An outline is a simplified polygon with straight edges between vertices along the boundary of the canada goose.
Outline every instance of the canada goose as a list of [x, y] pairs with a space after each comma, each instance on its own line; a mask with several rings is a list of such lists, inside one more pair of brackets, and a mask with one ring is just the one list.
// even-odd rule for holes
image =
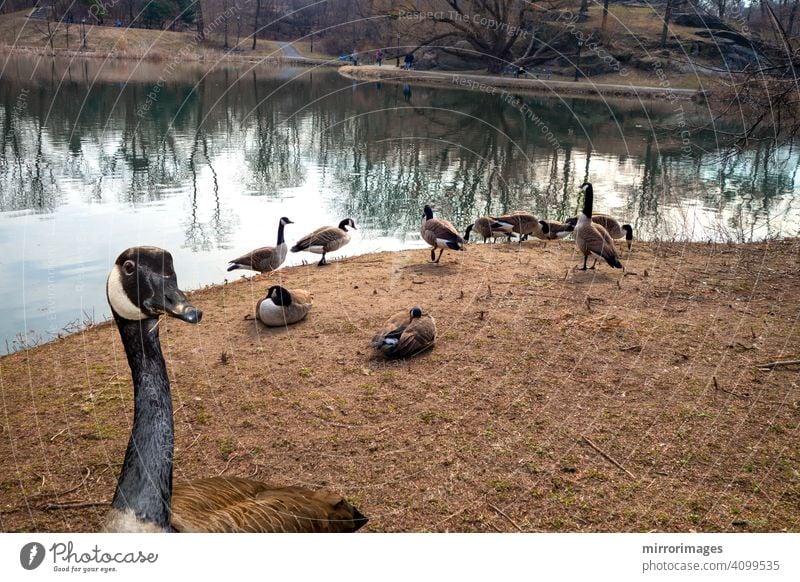
[[295, 532], [355, 531], [367, 523], [367, 518], [340, 496], [325, 490], [314, 490], [298, 487], [270, 487], [260, 482], [237, 478], [215, 477], [172, 487], [174, 443], [173, 413], [169, 379], [159, 339], [159, 317], [165, 314], [193, 324], [200, 323], [202, 312], [190, 304], [178, 286], [171, 253], [155, 247], [135, 247], [124, 251], [117, 259], [107, 279], [107, 298], [123, 344], [132, 375], [134, 392], [134, 418], [131, 433], [105, 529], [130, 533], [188, 531]]
[[[610, 215], [604, 214], [592, 214], [592, 221], [606, 229], [612, 239], [618, 240], [625, 238], [629, 252], [632, 246], [633, 234], [632, 226], [629, 224], [620, 225], [619, 221]], [[566, 220], [567, 224], [576, 225], [579, 218], [573, 217]]]
[[562, 223], [557, 221], [541, 220], [539, 222], [541, 229], [541, 236], [537, 237], [546, 240], [553, 240], [565, 238], [571, 234], [574, 230], [574, 224]]
[[228, 272], [238, 269], [247, 269], [263, 273], [273, 271], [279, 268], [286, 258], [288, 247], [284, 239], [284, 229], [285, 225], [294, 223], [286, 217], [282, 217], [279, 221], [277, 239], [277, 244], [273, 247], [269, 246], [256, 249], [238, 258], [231, 261], [227, 269]]
[[[584, 266], [579, 270], [587, 270], [587, 261], [590, 254], [606, 260], [611, 267], [625, 269], [619, 260], [619, 254], [608, 232], [601, 226], [591, 221], [593, 200], [593, 189], [591, 184], [587, 182], [580, 187], [584, 194], [584, 205], [582, 213], [578, 218], [574, 233], [577, 248], [584, 254]], [[594, 269], [597, 258], [590, 269]]]
[[338, 227], [330, 226], [322, 227], [316, 230], [302, 238], [291, 248], [292, 252], [306, 251], [323, 255], [318, 264], [320, 266], [328, 264], [325, 257], [327, 252], [332, 252], [347, 244], [350, 240], [351, 236], [346, 227], [357, 229], [352, 219], [346, 218], [339, 223]]
[[300, 289], [289, 290], [277, 285], [269, 288], [266, 296], [257, 303], [256, 310], [256, 317], [267, 326], [278, 327], [298, 322], [306, 317], [312, 306], [313, 300], [311, 293]]
[[473, 230], [482, 237], [485, 244], [488, 238], [492, 238], [495, 243], [498, 236], [506, 236], [510, 239], [513, 235], [512, 230], [512, 225], [509, 223], [504, 223], [493, 217], [489, 216], [484, 216], [479, 218], [472, 224], [468, 226], [463, 237], [465, 241], [469, 241], [470, 234]]
[[389, 357], [408, 357], [419, 353], [433, 346], [435, 339], [436, 327], [434, 318], [428, 314], [423, 312], [421, 307], [415, 307], [409, 310], [400, 311], [389, 318], [382, 328], [375, 336], [370, 345]]
[[539, 222], [533, 214], [523, 211], [516, 211], [509, 214], [497, 217], [496, 218], [497, 221], [504, 224], [509, 224], [513, 227], [511, 231], [520, 235], [520, 243], [531, 235], [541, 238], [541, 228]]
[[[438, 263], [445, 249], [460, 250], [464, 250], [465, 241], [451, 223], [445, 220], [433, 218], [433, 211], [429, 205], [425, 205], [424, 210], [424, 218], [420, 232], [422, 237], [428, 244], [432, 246], [431, 253], [431, 262]], [[441, 249], [438, 258], [434, 257], [436, 248]]]

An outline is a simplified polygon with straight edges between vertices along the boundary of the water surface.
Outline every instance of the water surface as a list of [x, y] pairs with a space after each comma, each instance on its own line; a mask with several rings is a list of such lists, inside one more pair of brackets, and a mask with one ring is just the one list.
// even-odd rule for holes
[[[350, 245], [331, 256], [423, 246], [418, 234], [422, 205], [429, 203], [461, 229], [480, 215], [525, 208], [546, 219], [576, 214], [579, 185], [588, 178], [596, 185], [596, 211], [610, 212], [631, 223], [640, 238], [744, 241], [796, 234], [800, 225], [795, 177], [800, 160], [792, 146], [777, 149], [761, 143], [734, 156], [720, 157], [715, 132], [692, 130], [681, 139], [679, 129], [706, 123], [709, 113], [702, 106], [552, 97], [510, 97], [450, 89], [353, 82], [330, 70], [236, 66], [189, 66], [168, 73], [162, 64], [127, 61], [40, 59], [19, 56], [0, 62], [0, 339], [0, 346], [11, 350], [53, 337], [89, 319], [100, 320], [109, 315], [103, 284], [110, 265], [123, 248], [143, 244], [162, 246], [173, 253], [181, 287], [189, 289], [225, 280], [227, 260], [275, 240], [278, 218], [287, 216], [297, 223], [286, 228], [289, 243], [313, 229], [351, 216], [359, 227]], [[290, 254], [287, 265], [319, 259], [318, 255]]]

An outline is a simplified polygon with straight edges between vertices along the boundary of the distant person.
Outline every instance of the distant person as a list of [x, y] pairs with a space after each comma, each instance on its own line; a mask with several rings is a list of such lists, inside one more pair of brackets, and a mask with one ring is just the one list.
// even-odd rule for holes
[[354, 66], [358, 66], [358, 57], [356, 51], [354, 50], [351, 54], [351, 60]]
[[382, 66], [382, 61], [384, 57], [384, 54], [381, 49], [378, 49], [375, 54], [375, 61], [378, 67]]
[[407, 53], [404, 59], [404, 68], [405, 70], [409, 70], [413, 67], [414, 57], [412, 53]]
[[514, 75], [515, 78], [519, 78], [520, 76], [524, 76], [526, 73], [525, 68], [520, 66], [516, 68]]

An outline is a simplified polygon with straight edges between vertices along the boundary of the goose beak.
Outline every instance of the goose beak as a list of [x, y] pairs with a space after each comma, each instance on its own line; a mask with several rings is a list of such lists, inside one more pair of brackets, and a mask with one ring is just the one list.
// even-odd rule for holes
[[160, 293], [156, 293], [153, 297], [145, 301], [144, 307], [152, 312], [159, 313], [164, 313], [170, 316], [192, 324], [196, 324], [200, 322], [202, 318], [202, 311], [191, 304], [187, 299], [185, 295], [178, 287], [174, 277], [170, 279], [162, 279], [163, 285]]

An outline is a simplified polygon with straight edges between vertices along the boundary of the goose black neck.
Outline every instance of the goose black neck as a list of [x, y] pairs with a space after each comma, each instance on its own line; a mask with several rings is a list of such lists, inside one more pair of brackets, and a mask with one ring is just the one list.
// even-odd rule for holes
[[154, 524], [166, 530], [170, 530], [170, 512], [174, 442], [174, 433], [171, 396], [166, 367], [160, 344], [156, 319], [132, 321], [115, 317], [131, 371], [134, 389], [134, 421], [121, 472], [111, 506], [122, 511], [132, 511], [139, 520]]
[[347, 227], [349, 223], [349, 219], [344, 219], [339, 223], [338, 228], [346, 232], [347, 232], [346, 225]]
[[277, 239], [277, 245], [279, 246], [285, 242], [284, 239], [284, 225], [283, 221], [280, 221], [279, 223]]
[[584, 198], [584, 202], [583, 213], [586, 217], [591, 219], [592, 215], [593, 205], [593, 189], [590, 183], [585, 189]]

